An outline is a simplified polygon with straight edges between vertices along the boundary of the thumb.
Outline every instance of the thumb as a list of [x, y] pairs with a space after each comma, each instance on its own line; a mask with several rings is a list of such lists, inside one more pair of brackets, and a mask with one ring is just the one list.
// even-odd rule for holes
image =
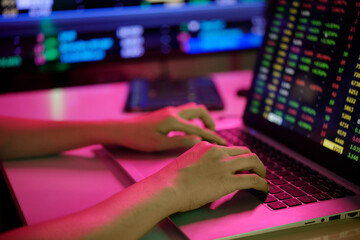
[[198, 136], [194, 135], [183, 135], [181, 136], [165, 137], [162, 143], [161, 150], [167, 150], [179, 148], [184, 148], [191, 147], [202, 141], [202, 138]]

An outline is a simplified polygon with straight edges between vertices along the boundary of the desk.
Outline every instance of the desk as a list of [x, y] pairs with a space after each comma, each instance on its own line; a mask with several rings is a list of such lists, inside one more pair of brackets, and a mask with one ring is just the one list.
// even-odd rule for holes
[[[10, 162], [4, 162], [4, 167], [10, 186], [13, 191], [25, 221], [29, 225], [59, 217], [87, 208], [105, 199], [128, 186], [131, 182], [124, 173], [112, 168], [113, 161], [102, 154], [102, 145], [94, 145], [65, 152], [59, 156], [26, 159]], [[123, 118], [133, 116], [139, 113], [123, 113], [128, 88], [126, 83], [105, 84], [11, 94], [0, 95], [0, 115], [58, 120], [95, 120]], [[251, 72], [247, 71], [240, 72], [222, 73], [212, 75], [225, 104], [225, 110], [212, 112], [214, 119], [221, 124], [238, 125], [245, 103], [245, 98], [236, 96], [236, 91], [241, 88], [247, 89], [250, 84]], [[303, 227], [285, 231], [281, 231], [265, 235], [261, 235], [261, 239], [267, 238], [278, 239], [350, 239], [354, 236], [360, 238], [360, 220], [351, 219], [342, 222]], [[162, 230], [156, 229], [151, 233], [163, 235]]]

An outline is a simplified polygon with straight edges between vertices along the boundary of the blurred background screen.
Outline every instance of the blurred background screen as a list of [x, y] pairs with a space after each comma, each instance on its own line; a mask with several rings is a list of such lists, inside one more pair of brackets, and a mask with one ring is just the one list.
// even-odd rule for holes
[[241, 69], [238, 55], [240, 51], [255, 49], [261, 45], [265, 26], [263, 14], [265, 7], [265, 0], [117, 0], [1, 0], [0, 31], [0, 85], [1, 93], [119, 81], [129, 81], [135, 78], [157, 79], [164, 76], [168, 78], [184, 78], [201, 76], [209, 72]]

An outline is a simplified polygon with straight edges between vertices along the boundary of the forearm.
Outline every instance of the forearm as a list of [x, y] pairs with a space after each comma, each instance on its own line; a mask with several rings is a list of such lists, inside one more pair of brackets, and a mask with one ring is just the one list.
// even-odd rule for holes
[[75, 214], [62, 218], [39, 224], [18, 229], [3, 235], [3, 239], [138, 239], [145, 234], [160, 221], [172, 213], [176, 212], [176, 207], [172, 188], [150, 178], [144, 181], [137, 183], [99, 204]]
[[[177, 207], [173, 186], [166, 186], [162, 183], [153, 180], [151, 175], [151, 177], [141, 182], [137, 183], [131, 187], [126, 189], [121, 196], [116, 196], [109, 201], [113, 202], [105, 207], [109, 211], [104, 213], [103, 212], [105, 206], [99, 206], [99, 208], [93, 212], [89, 212], [89, 216], [96, 216], [98, 209], [105, 217], [104, 222], [99, 224], [107, 227], [97, 228], [85, 237], [89, 239], [138, 239], [144, 235], [159, 222], [173, 213], [177, 212]], [[113, 216], [109, 218], [108, 216]]]
[[34, 120], [0, 117], [0, 158], [5, 159], [36, 156], [51, 154], [56, 154], [66, 150], [77, 148], [92, 144], [99, 144], [106, 143], [105, 129], [106, 125], [101, 122], [69, 122], [63, 122]]

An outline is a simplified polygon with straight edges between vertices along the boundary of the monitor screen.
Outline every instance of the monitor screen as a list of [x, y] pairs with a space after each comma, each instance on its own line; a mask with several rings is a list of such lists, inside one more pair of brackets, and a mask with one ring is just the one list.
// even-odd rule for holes
[[[102, 69], [119, 64], [138, 61], [157, 61], [169, 58], [190, 57], [196, 54], [210, 54], [256, 48], [261, 45], [265, 22], [263, 15], [265, 0], [139, 0], [135, 1], [123, 0], [104, 0], [100, 1], [84, 0], [40, 0], [36, 1], [22, 0], [3, 0], [0, 9], [0, 52], [1, 92], [28, 90], [43, 88], [85, 84], [104, 80], [100, 78], [95, 80], [91, 74], [86, 75], [89, 69]], [[122, 80], [120, 76], [114, 80]]]
[[275, 0], [274, 6], [262, 47], [260, 53], [252, 87], [251, 98], [247, 106], [247, 115], [253, 118], [262, 119], [263, 123], [271, 125], [272, 131], [277, 131], [277, 136], [286, 131], [291, 134], [282, 135], [283, 140], [294, 145], [303, 152], [321, 153], [329, 150], [334, 155], [328, 158], [323, 154], [317, 158], [328, 163], [334, 160], [334, 166], [339, 168], [340, 158], [343, 164], [342, 168], [346, 169], [345, 164], [349, 163], [357, 168], [360, 160], [360, 49], [359, 43], [360, 39], [360, 1], [330, 1], [316, 0], [293, 1]]

